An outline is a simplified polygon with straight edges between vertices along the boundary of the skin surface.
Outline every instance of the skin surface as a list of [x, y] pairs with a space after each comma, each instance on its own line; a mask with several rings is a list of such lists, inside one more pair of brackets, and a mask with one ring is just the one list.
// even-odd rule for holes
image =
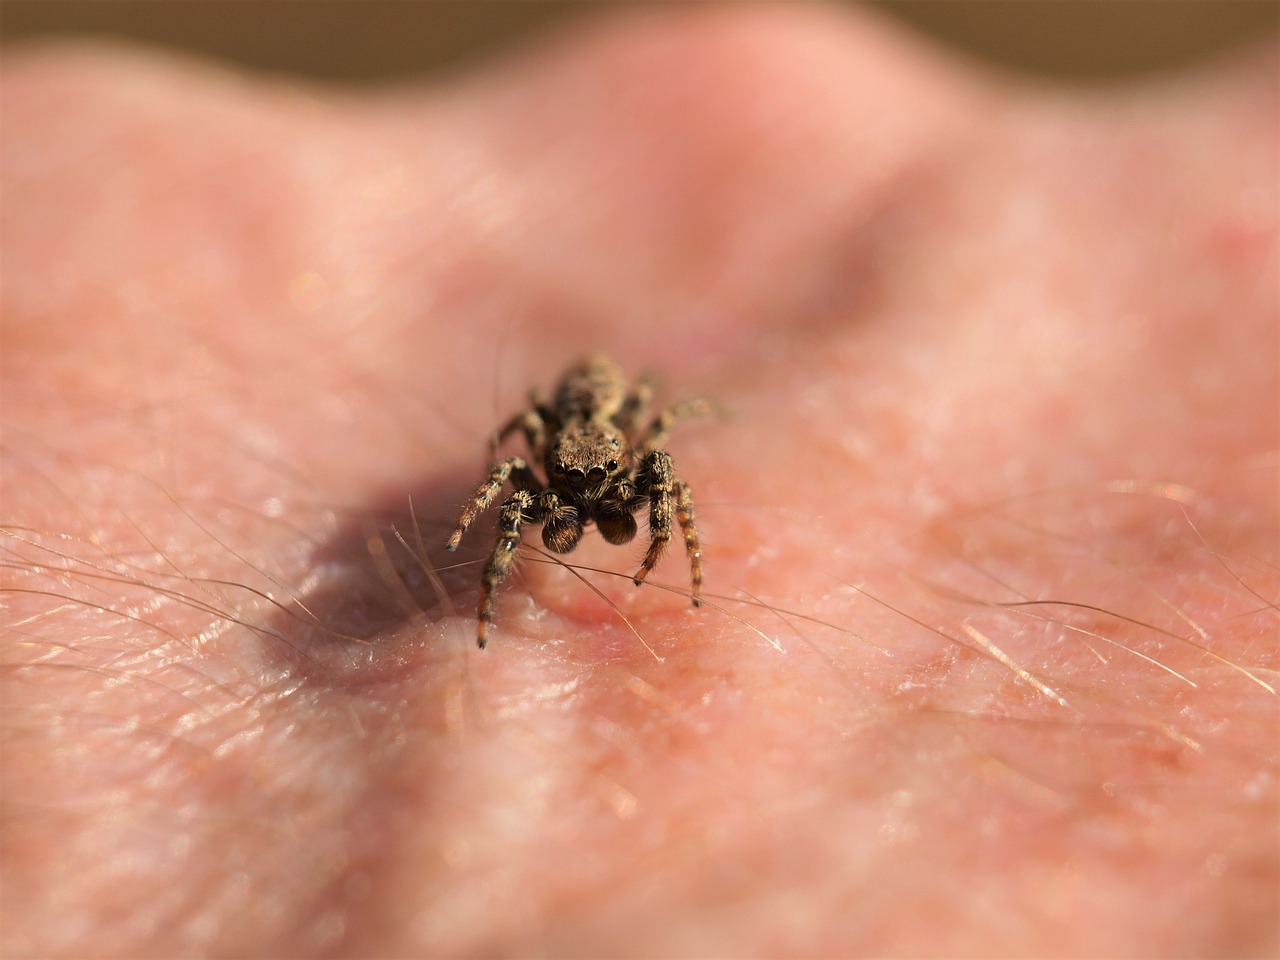
[[[2, 947], [6, 955], [1274, 955], [1279, 950], [1277, 488], [1277, 60], [1273, 48], [1120, 89], [1073, 92], [979, 73], [868, 18], [791, 6], [637, 13], [598, 21], [477, 72], [432, 85], [356, 96], [129, 51], [56, 47], [8, 57], [3, 79], [3, 819]], [[667, 399], [705, 394], [733, 416], [680, 427], [668, 448], [698, 501], [709, 604], [693, 612], [678, 546], [639, 590], [629, 582], [643, 543], [611, 548], [591, 532], [573, 555], [602, 595], [531, 552], [501, 593], [488, 650], [474, 650], [474, 609], [492, 525], [478, 523], [455, 556], [442, 545], [484, 469], [488, 434], [577, 358], [597, 350], [664, 375]]]

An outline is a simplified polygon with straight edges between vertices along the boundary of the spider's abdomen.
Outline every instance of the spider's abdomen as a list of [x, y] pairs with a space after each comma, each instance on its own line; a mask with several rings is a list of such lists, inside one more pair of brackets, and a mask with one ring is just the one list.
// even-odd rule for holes
[[568, 370], [557, 387], [554, 400], [555, 408], [562, 420], [607, 420], [612, 418], [622, 406], [626, 396], [626, 381], [622, 369], [606, 357], [595, 356]]

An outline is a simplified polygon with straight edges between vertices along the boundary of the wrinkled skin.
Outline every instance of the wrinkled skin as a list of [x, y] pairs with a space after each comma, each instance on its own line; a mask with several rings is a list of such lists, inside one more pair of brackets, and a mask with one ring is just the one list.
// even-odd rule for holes
[[[1277, 57], [1266, 48], [1184, 74], [1086, 94], [981, 74], [860, 15], [755, 7], [637, 14], [595, 22], [468, 76], [387, 93], [333, 93], [128, 51], [55, 47], [8, 57], [3, 84], [4, 949], [11, 955], [428, 955], [1273, 954], [1277, 953]], [[456, 558], [438, 549], [483, 464], [487, 434], [576, 357], [595, 350], [663, 372], [669, 396], [710, 395], [733, 416], [684, 428], [669, 446], [700, 505], [709, 605], [695, 612], [681, 594], [629, 582], [636, 555], [590, 535], [570, 560], [614, 572], [591, 580], [636, 629], [568, 571], [529, 560], [503, 593], [487, 651], [471, 645], [482, 535]], [[687, 570], [671, 550], [652, 578], [680, 589]], [[438, 585], [393, 534], [425, 553]]]

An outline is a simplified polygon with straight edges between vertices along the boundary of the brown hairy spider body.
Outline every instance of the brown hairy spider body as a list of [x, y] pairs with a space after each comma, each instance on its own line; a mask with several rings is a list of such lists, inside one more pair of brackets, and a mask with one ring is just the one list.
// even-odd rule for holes
[[523, 457], [515, 456], [496, 461], [467, 504], [446, 547], [455, 551], [466, 529], [481, 512], [490, 507], [507, 482], [515, 489], [500, 507], [497, 541], [482, 573], [476, 642], [483, 649], [494, 608], [494, 594], [511, 569], [524, 524], [541, 524], [543, 544], [557, 554], [571, 553], [592, 522], [610, 544], [628, 544], [638, 532], [634, 514], [648, 505], [650, 544], [633, 581], [639, 586], [654, 567], [672, 533], [673, 514], [681, 530], [691, 569], [693, 605], [699, 606], [703, 565], [690, 487], [674, 474], [671, 456], [662, 449], [674, 424], [679, 419], [712, 411], [709, 401], [692, 399], [667, 408], [642, 427], [652, 400], [652, 383], [644, 377], [630, 389], [622, 369], [605, 357], [594, 356], [565, 371], [549, 404], [537, 390], [532, 395], [530, 409], [513, 417], [493, 436], [492, 451], [516, 429], [524, 433], [532, 458], [543, 466], [544, 482]]

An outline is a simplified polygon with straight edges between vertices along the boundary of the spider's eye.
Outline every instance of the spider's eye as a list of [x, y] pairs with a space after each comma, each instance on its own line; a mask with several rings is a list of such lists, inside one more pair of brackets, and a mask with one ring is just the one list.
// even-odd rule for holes
[[606, 469], [611, 472], [618, 468], [618, 460], [609, 460], [606, 464]]
[[595, 467], [590, 470], [588, 474], [590, 479], [597, 482], [605, 478], [605, 470], [599, 467]]
[[555, 473], [559, 474], [563, 474], [565, 469], [563, 464], [558, 462], [553, 465], [553, 469]]

